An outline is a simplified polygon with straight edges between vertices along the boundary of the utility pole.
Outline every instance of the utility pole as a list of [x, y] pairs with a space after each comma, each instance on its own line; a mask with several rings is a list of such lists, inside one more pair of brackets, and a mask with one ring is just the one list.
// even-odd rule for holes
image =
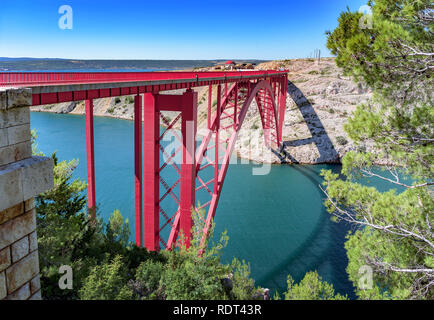
[[319, 65], [321, 60], [321, 50], [319, 49], [315, 49], [314, 54], [314, 59], [316, 59], [316, 64]]

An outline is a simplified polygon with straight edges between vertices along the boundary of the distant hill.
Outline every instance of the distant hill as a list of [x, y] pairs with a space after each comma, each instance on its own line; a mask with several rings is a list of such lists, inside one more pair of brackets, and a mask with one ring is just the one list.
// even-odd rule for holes
[[56, 58], [40, 58], [22, 57], [15, 58], [5, 57], [0, 57], [0, 61], [16, 61], [33, 60], [64, 60], [66, 59]]
[[[85, 60], [42, 58], [14, 58], [0, 57], [0, 71], [105, 71], [117, 71], [128, 70], [135, 71], [158, 70], [169, 70], [190, 69], [213, 66], [217, 63], [226, 60]], [[264, 62], [264, 60], [234, 60], [240, 63], [259, 63]]]

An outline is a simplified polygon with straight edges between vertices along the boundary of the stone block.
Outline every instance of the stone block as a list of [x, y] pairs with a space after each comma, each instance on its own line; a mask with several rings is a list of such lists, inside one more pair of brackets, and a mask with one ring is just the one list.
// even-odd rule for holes
[[28, 300], [42, 300], [41, 290], [39, 290], [39, 291], [32, 295]]
[[0, 226], [0, 250], [8, 246], [27, 235], [35, 231], [36, 227], [36, 222], [35, 209], [32, 210], [1, 225]]
[[10, 109], [20, 107], [28, 107], [32, 105], [32, 89], [28, 88], [12, 88], [7, 90], [7, 109]]
[[0, 148], [3, 147], [5, 147], [9, 145], [8, 133], [7, 128], [3, 128], [5, 129], [0, 129]]
[[19, 161], [0, 167], [0, 212], [17, 204], [34, 197], [54, 187], [53, 168], [53, 162], [51, 158], [34, 156], [30, 158]]
[[29, 251], [29, 240], [27, 236], [23, 238], [12, 244], [11, 248], [12, 262], [14, 263], [18, 261], [27, 255], [28, 255]]
[[35, 208], [35, 202], [33, 197], [29, 199], [24, 202], [25, 211], [28, 211], [34, 208]]
[[0, 111], [3, 110], [5, 110], [7, 106], [7, 92], [4, 88], [0, 88]]
[[29, 248], [30, 252], [32, 252], [38, 249], [37, 232], [35, 231], [29, 235]]
[[30, 287], [29, 283], [27, 283], [14, 292], [9, 294], [7, 298], [7, 300], [25, 300], [29, 299], [30, 295], [31, 295], [30, 291]]
[[17, 109], [5, 110], [0, 110], [0, 129], [2, 128], [6, 128], [14, 126], [17, 126], [30, 123], [30, 112], [29, 108], [15, 108]]
[[[8, 166], [0, 169], [0, 210], [5, 210], [14, 206], [24, 201], [22, 179], [22, 171], [18, 169], [14, 166]], [[2, 215], [1, 213], [0, 217], [3, 221]]]
[[40, 282], [40, 275], [35, 276], [30, 282], [30, 289], [32, 295], [41, 289]]
[[24, 159], [30, 158], [32, 154], [31, 142], [30, 140], [28, 141], [19, 143], [14, 145], [10, 145], [5, 147], [1, 147], [0, 150], [0, 166], [6, 165], [15, 162], [20, 161]]
[[12, 145], [17, 144], [23, 142], [30, 141], [31, 139], [30, 124], [22, 124], [24, 125], [13, 126], [6, 129], [7, 130], [7, 134], [9, 145]]
[[[25, 209], [24, 202], [20, 202], [12, 207], [4, 210], [2, 211], [0, 211], [0, 225], [24, 213], [25, 213]], [[28, 211], [32, 209], [27, 210]], [[1, 182], [1, 178], [0, 180]]]
[[10, 251], [10, 247], [3, 248], [5, 249], [0, 250], [0, 272], [4, 271], [7, 268], [11, 265], [11, 258]]
[[26, 257], [10, 267], [6, 271], [6, 277], [8, 292], [9, 294], [13, 292], [28, 282], [37, 275], [39, 274], [39, 268], [38, 251], [35, 251]]
[[26, 167], [23, 172], [23, 191], [24, 199], [28, 199], [48, 190], [52, 189], [54, 185], [53, 166], [53, 162], [51, 158], [43, 157], [33, 157], [33, 163]]
[[7, 291], [6, 282], [5, 272], [0, 272], [0, 300], [5, 299], [7, 295]]

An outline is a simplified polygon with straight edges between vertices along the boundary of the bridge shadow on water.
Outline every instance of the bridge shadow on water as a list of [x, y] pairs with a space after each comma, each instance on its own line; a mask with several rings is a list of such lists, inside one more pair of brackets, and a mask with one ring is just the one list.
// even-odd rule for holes
[[[290, 274], [297, 283], [305, 276], [305, 272], [316, 271], [323, 277], [323, 280], [333, 284], [336, 291], [342, 294], [348, 294], [349, 299], [355, 299], [354, 288], [348, 277], [346, 270], [348, 262], [344, 245], [348, 231], [350, 230], [350, 225], [343, 222], [337, 223], [331, 221], [330, 215], [324, 207], [316, 224], [312, 229], [311, 233], [301, 245], [287, 256], [281, 259], [280, 263], [271, 269], [257, 281], [266, 287], [276, 288], [279, 293], [285, 292], [287, 288], [286, 283], [287, 276]], [[307, 179], [316, 188], [321, 195], [322, 191], [318, 188], [321, 181], [317, 172], [308, 166], [299, 165], [295, 165], [291, 167], [307, 178]], [[341, 168], [339, 165], [331, 170], [338, 174]], [[286, 253], [282, 251], [282, 256]]]
[[[275, 288], [281, 293], [287, 290], [286, 286], [282, 287], [286, 282], [287, 275], [291, 275], [297, 283], [306, 275], [299, 270], [316, 271], [321, 275], [328, 274], [322, 279], [334, 285], [336, 292], [347, 294], [350, 299], [355, 299], [354, 288], [348, 277], [346, 270], [348, 262], [344, 245], [350, 225], [343, 222], [337, 223], [331, 221], [330, 215], [324, 206], [320, 216], [313, 230], [302, 245], [281, 260], [279, 264], [258, 280], [263, 285]], [[340, 164], [340, 158], [323, 124], [311, 103], [299, 88], [293, 83], [289, 81], [288, 86], [288, 95], [292, 98], [303, 117], [311, 136], [310, 138], [286, 141], [282, 143], [280, 150], [272, 150], [275, 155], [279, 157], [282, 163], [299, 164], [298, 160], [288, 151], [289, 147], [299, 147], [314, 143], [320, 156], [312, 162], [316, 164]], [[307, 178], [322, 196], [319, 186], [322, 180], [311, 167], [302, 165], [294, 165], [294, 169]], [[340, 173], [341, 167], [337, 166], [332, 169], [335, 173]], [[318, 250], [319, 246], [323, 249]]]

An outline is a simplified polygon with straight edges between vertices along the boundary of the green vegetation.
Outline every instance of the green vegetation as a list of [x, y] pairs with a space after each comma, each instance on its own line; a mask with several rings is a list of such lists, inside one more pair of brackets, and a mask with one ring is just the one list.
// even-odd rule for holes
[[337, 136], [336, 138], [336, 142], [340, 145], [344, 145], [348, 144], [348, 142], [346, 138], [342, 136]]
[[320, 71], [320, 74], [323, 76], [331, 74], [331, 68], [332, 67], [328, 66], [326, 67]]
[[[86, 201], [81, 192], [87, 187], [82, 181], [76, 180], [71, 181], [72, 174], [78, 163], [74, 160], [69, 162], [58, 162], [54, 153], [53, 158], [55, 165], [55, 188], [37, 197], [37, 213], [42, 287], [44, 297], [50, 299], [226, 299], [251, 298], [255, 294], [259, 296], [253, 280], [249, 279], [249, 268], [243, 263], [236, 260], [230, 265], [220, 264], [222, 249], [227, 245], [227, 236], [223, 234], [220, 243], [210, 246], [200, 258], [198, 252], [202, 249], [197, 241], [193, 241], [192, 249], [188, 250], [182, 247], [178, 250], [170, 252], [151, 253], [128, 242], [129, 234], [128, 221], [124, 222], [120, 211], [114, 211], [106, 225], [99, 219], [93, 224], [86, 211]], [[59, 275], [58, 270], [61, 265], [70, 265], [74, 272], [74, 285], [72, 290], [61, 290], [58, 286]], [[232, 289], [225, 286], [224, 280], [233, 273]], [[198, 235], [194, 239], [201, 239]]]
[[116, 97], [114, 101], [115, 101], [115, 104], [121, 103], [121, 101], [120, 97]]
[[[371, 153], [356, 151], [348, 153], [343, 160], [344, 181], [330, 172], [324, 172], [327, 200], [326, 205], [335, 219], [350, 222], [357, 228], [348, 235], [346, 246], [349, 263], [347, 271], [356, 288], [357, 295], [363, 299], [434, 299], [434, 245], [432, 227], [434, 220], [433, 181], [434, 161], [434, 113], [432, 97], [433, 77], [432, 73], [434, 45], [433, 4], [431, 0], [378, 0], [368, 2], [372, 7], [372, 27], [360, 28], [361, 14], [348, 11], [342, 13], [339, 19], [339, 26], [332, 32], [328, 32], [328, 48], [337, 56], [336, 63], [358, 82], [366, 84], [375, 90], [373, 100], [357, 108], [350, 118], [345, 128], [351, 139], [362, 148], [368, 142], [373, 144], [379, 152]], [[385, 192], [359, 184], [356, 180], [360, 175], [389, 182], [393, 190]], [[372, 165], [380, 159], [395, 164], [395, 167], [385, 167], [380, 171], [372, 169]], [[364, 270], [372, 270], [372, 282], [360, 277]]]
[[134, 102], [134, 97], [132, 96], [126, 96], [125, 99], [125, 103], [128, 104], [133, 104]]
[[303, 83], [308, 81], [308, 79], [302, 78], [298, 79], [291, 81], [295, 84], [296, 83]]
[[348, 300], [347, 296], [343, 296], [335, 293], [333, 286], [323, 281], [317, 272], [308, 272], [298, 285], [295, 283], [291, 276], [289, 276], [287, 281], [288, 289], [284, 294], [285, 300]]

